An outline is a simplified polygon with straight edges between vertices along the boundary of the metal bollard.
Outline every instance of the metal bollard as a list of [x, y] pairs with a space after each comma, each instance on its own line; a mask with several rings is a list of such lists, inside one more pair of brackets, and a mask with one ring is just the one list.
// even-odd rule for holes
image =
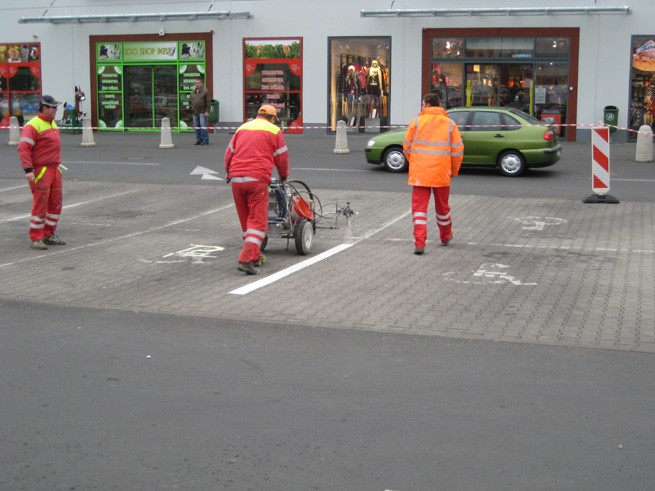
[[637, 136], [636, 151], [635, 162], [653, 162], [653, 131], [651, 127], [647, 125], [643, 125], [639, 128], [639, 132]]

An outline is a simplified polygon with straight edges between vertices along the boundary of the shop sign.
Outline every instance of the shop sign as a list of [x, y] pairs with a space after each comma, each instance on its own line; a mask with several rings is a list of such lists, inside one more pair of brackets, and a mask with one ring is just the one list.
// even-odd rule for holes
[[177, 42], [129, 42], [123, 44], [123, 61], [152, 61], [173, 60], [177, 60]]

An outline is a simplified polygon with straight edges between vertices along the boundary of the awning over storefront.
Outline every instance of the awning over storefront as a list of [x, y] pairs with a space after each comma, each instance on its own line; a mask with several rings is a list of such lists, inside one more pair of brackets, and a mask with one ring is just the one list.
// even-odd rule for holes
[[249, 19], [254, 17], [250, 12], [240, 12], [218, 11], [216, 12], [184, 12], [150, 13], [116, 14], [86, 15], [23, 17], [19, 19], [18, 23], [50, 23], [54, 24], [87, 23], [127, 22], [148, 21], [161, 21], [184, 20], [190, 21], [197, 20], [216, 19], [220, 20], [243, 19]]
[[595, 6], [565, 7], [509, 7], [487, 8], [454, 8], [432, 9], [397, 9], [375, 10], [361, 10], [361, 17], [437, 17], [460, 16], [477, 16], [542, 15], [558, 14], [562, 15], [581, 14], [630, 14], [630, 6]]

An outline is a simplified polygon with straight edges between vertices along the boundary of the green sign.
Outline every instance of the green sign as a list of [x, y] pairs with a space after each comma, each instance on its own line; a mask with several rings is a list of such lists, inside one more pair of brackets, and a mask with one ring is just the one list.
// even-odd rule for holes
[[177, 59], [177, 42], [127, 42], [123, 44], [123, 60], [136, 62], [141, 61], [157, 61], [170, 60], [172, 61]]

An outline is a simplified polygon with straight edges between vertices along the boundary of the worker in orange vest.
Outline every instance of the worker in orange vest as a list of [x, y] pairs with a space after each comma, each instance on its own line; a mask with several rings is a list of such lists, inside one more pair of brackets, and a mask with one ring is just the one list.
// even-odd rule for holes
[[411, 121], [403, 142], [404, 153], [409, 163], [409, 172], [408, 183], [412, 187], [412, 214], [415, 244], [414, 254], [420, 255], [424, 253], [427, 237], [427, 212], [431, 193], [434, 194], [437, 224], [439, 229], [441, 245], [446, 247], [453, 237], [449, 200], [451, 176], [457, 176], [463, 159], [464, 147], [459, 129], [440, 105], [438, 94], [430, 93], [423, 97], [421, 111], [417, 118]]

